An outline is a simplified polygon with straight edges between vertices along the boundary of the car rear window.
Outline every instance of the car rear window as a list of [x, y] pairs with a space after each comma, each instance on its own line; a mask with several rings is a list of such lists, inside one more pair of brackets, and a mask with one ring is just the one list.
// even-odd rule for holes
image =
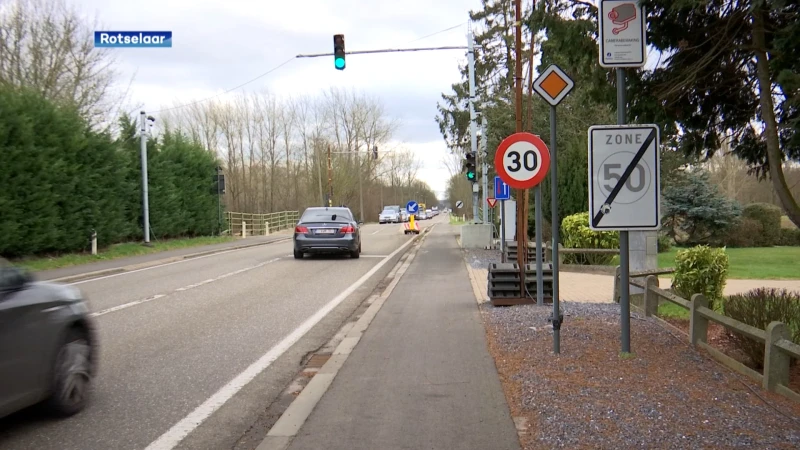
[[[321, 210], [307, 210], [301, 218], [301, 222], [329, 222], [333, 221], [338, 222], [348, 222], [353, 220], [352, 217], [347, 210], [339, 209], [333, 209], [325, 210], [319, 209]], [[333, 214], [337, 216], [335, 220], [332, 219]]]

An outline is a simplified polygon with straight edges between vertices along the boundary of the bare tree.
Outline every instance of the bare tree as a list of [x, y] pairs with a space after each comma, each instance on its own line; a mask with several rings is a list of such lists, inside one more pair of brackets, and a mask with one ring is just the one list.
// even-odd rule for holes
[[107, 49], [94, 48], [93, 29], [100, 29], [96, 20], [90, 24], [86, 23], [79, 12], [66, 4], [64, 0], [11, 0], [0, 12], [0, 84], [34, 89], [50, 100], [73, 104], [82, 115], [94, 124], [107, 124], [114, 121], [114, 111], [118, 111], [127, 94], [115, 92], [114, 86], [120, 74], [113, 69], [115, 61]]

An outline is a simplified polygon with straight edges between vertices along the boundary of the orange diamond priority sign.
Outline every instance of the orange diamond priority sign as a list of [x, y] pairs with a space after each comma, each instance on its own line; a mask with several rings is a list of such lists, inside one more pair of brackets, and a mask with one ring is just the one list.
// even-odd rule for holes
[[546, 69], [537, 79], [534, 83], [533, 89], [552, 106], [557, 106], [569, 93], [574, 87], [574, 82], [557, 65], [553, 64]]

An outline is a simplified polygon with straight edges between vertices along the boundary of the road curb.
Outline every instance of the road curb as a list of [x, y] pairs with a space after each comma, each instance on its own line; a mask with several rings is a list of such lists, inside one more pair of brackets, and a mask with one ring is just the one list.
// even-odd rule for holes
[[290, 235], [287, 237], [273, 240], [266, 242], [253, 243], [220, 249], [203, 251], [175, 257], [165, 258], [144, 263], [136, 264], [115, 268], [95, 271], [53, 279], [47, 280], [51, 282], [68, 283], [87, 280], [100, 277], [158, 266], [184, 260], [226, 252], [285, 242], [292, 239]]
[[392, 280], [383, 292], [372, 303], [357, 321], [336, 348], [333, 353], [331, 358], [324, 364], [271, 428], [256, 450], [283, 450], [287, 449], [309, 417], [313, 410], [332, 384], [339, 371], [344, 365], [348, 357], [358, 344], [371, 323], [395, 288], [416, 256], [427, 236], [436, 224], [434, 224], [412, 238], [419, 241], [413, 246], [409, 248], [410, 254], [404, 261], [399, 262], [400, 266]]

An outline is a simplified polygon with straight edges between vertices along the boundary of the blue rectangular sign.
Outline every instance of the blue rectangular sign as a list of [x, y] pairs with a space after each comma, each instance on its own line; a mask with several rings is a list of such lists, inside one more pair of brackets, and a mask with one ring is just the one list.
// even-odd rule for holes
[[94, 43], [96, 48], [172, 48], [172, 31], [94, 31]]
[[510, 187], [498, 176], [496, 176], [494, 182], [494, 198], [497, 200], [510, 200]]

